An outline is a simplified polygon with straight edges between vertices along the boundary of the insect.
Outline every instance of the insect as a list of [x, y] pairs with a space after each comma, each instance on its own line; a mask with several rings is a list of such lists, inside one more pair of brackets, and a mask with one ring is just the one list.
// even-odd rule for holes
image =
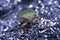
[[30, 21], [28, 18], [22, 17], [21, 17], [23, 21], [21, 21], [21, 25], [20, 26], [25, 32], [23, 33], [28, 33], [28, 29], [32, 27], [32, 19], [33, 21], [36, 17], [37, 19], [36, 15], [33, 15]]

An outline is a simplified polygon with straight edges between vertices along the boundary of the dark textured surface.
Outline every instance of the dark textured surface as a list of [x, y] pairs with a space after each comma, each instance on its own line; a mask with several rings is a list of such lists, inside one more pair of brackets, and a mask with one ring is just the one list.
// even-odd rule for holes
[[[0, 18], [0, 39], [3, 40], [60, 40], [60, 2], [59, 4], [60, 1], [58, 0], [28, 0], [30, 1], [26, 0], [20, 0], [22, 1], [18, 0], [0, 0], [0, 14], [1, 12], [0, 16], [2, 16], [2, 18]], [[24, 9], [28, 9], [31, 8], [35, 10], [35, 16], [37, 17], [31, 20], [28, 20], [27, 22], [23, 21], [25, 20], [20, 17], [19, 19], [18, 12], [24, 10]], [[27, 24], [23, 27], [20, 26], [22, 25], [24, 25], [22, 24]], [[9, 11], [6, 11], [7, 10]]]

